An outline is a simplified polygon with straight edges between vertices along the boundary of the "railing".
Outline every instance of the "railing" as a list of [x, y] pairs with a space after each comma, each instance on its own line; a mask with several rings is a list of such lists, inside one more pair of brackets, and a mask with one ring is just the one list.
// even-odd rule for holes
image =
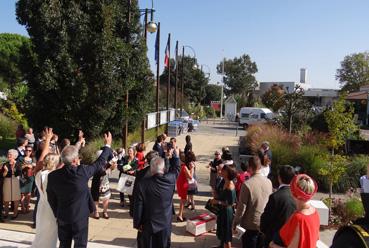
[[167, 110], [156, 112], [149, 113], [146, 115], [147, 119], [147, 123], [146, 128], [149, 129], [162, 125], [166, 124], [171, 121], [175, 120], [175, 109], [171, 109]]

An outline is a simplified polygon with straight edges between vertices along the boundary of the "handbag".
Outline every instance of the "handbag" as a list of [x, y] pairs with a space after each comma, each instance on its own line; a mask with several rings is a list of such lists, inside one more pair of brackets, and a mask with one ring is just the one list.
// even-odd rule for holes
[[188, 191], [192, 191], [197, 190], [197, 183], [196, 179], [192, 178], [193, 179], [188, 179]]
[[133, 176], [126, 174], [122, 174], [120, 178], [119, 179], [118, 184], [116, 190], [122, 193], [127, 193], [128, 195], [132, 195], [135, 180], [135, 176]]
[[211, 199], [209, 199], [206, 204], [205, 207], [205, 209], [209, 210], [210, 212], [216, 214], [214, 215], [218, 215], [220, 210], [220, 208], [221, 206], [217, 204], [211, 204]]

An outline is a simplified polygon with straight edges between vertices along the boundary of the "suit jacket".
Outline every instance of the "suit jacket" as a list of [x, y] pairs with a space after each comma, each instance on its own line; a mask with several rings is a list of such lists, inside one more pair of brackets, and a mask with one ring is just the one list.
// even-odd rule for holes
[[175, 188], [176, 180], [180, 171], [180, 165], [178, 157], [174, 156], [169, 160], [170, 167], [167, 173], [163, 175], [158, 174], [153, 176], [140, 178], [141, 179], [136, 186], [137, 190], [135, 195], [134, 204], [134, 228], [138, 228], [142, 225], [145, 232], [156, 233], [164, 229], [171, 227], [172, 217], [172, 212], [173, 196]]
[[91, 177], [97, 172], [101, 170], [113, 152], [109, 147], [105, 146], [101, 155], [93, 164], [88, 166], [84, 165], [81, 165], [77, 167], [67, 166], [52, 172], [48, 175], [48, 179], [47, 194], [49, 203], [58, 222], [68, 224], [73, 223], [88, 217], [90, 213], [93, 209], [91, 209], [91, 195], [87, 184], [90, 177]]
[[160, 157], [165, 158], [165, 152], [162, 146], [163, 145], [158, 144], [160, 143], [155, 142], [154, 147], [153, 145], [153, 150], [158, 152]]
[[277, 233], [295, 211], [296, 207], [294, 200], [291, 194], [290, 187], [288, 186], [283, 186], [271, 195], [270, 194], [269, 200], [267, 204], [261, 217], [260, 230], [265, 234], [266, 240], [266, 244], [272, 241], [274, 234]]
[[239, 199], [233, 225], [234, 227], [239, 224], [244, 228], [248, 230], [260, 230], [260, 217], [263, 212], [265, 207], [267, 203], [268, 198], [272, 193], [272, 184], [270, 180], [262, 175], [258, 171], [248, 180], [244, 182], [241, 188]]

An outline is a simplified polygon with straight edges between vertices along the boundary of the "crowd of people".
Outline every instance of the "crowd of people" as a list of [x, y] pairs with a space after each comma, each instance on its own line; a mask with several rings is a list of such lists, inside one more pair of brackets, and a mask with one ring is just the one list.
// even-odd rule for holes
[[220, 243], [219, 247], [231, 247], [232, 237], [236, 232], [238, 224], [246, 231], [242, 236], [242, 247], [249, 248], [280, 248], [284, 247], [305, 248], [315, 248], [319, 237], [320, 220], [317, 210], [308, 203], [317, 190], [317, 185], [313, 179], [305, 174], [298, 174], [293, 167], [288, 165], [280, 166], [278, 170], [278, 187], [273, 189], [271, 178], [273, 178], [271, 167], [272, 161], [272, 152], [268, 141], [261, 143], [260, 149], [252, 155], [246, 163], [241, 163], [238, 171], [227, 148], [223, 148], [222, 153], [216, 150], [214, 160], [209, 163], [210, 175], [210, 185], [213, 191], [212, 205], [217, 206], [217, 228], [216, 233]]
[[[165, 134], [159, 135], [152, 149], [145, 155], [145, 144], [140, 143], [125, 150], [121, 148], [115, 151], [111, 149], [112, 138], [110, 133], [104, 134], [105, 146], [96, 152], [97, 159], [92, 165], [81, 165], [79, 150], [86, 144], [83, 132], [79, 130], [76, 144], [71, 146], [71, 140], [65, 139], [59, 142], [58, 137], [50, 128], [46, 128], [36, 137], [31, 127], [26, 131], [20, 126], [17, 131], [17, 149], [10, 149], [7, 154], [7, 162], [1, 165], [0, 182], [1, 189], [0, 196], [0, 222], [9, 217], [9, 208], [13, 213], [10, 219], [16, 219], [20, 208], [22, 213], [29, 213], [31, 194], [35, 194], [37, 199], [33, 216], [36, 233], [32, 247], [55, 247], [59, 238], [60, 247], [70, 247], [73, 239], [76, 247], [87, 247], [88, 221], [89, 217], [100, 219], [99, 205], [102, 204], [102, 218], [109, 219], [109, 201], [112, 195], [109, 180], [113, 170], [119, 170], [119, 178], [124, 174], [135, 177], [132, 195], [128, 193], [129, 212], [133, 219], [134, 228], [138, 229], [137, 246], [146, 248], [170, 247], [172, 218], [176, 214], [177, 223], [186, 221], [185, 207], [190, 211], [196, 210], [195, 196], [198, 192], [198, 185], [196, 157], [191, 140], [191, 136], [187, 135], [184, 150], [178, 147], [176, 138], [168, 138]], [[242, 237], [242, 245], [249, 248], [270, 247], [314, 247], [319, 237], [319, 214], [308, 202], [318, 189], [313, 179], [304, 174], [297, 174], [292, 166], [280, 166], [278, 173], [278, 188], [274, 189], [271, 181], [272, 153], [268, 142], [263, 142], [259, 150], [238, 168], [232, 157], [231, 151], [227, 147], [214, 152], [214, 158], [207, 166], [210, 172], [209, 184], [212, 190], [212, 198], [208, 203], [216, 208], [217, 222], [216, 236], [220, 241], [219, 247], [231, 247], [233, 237], [238, 225], [246, 230]], [[178, 211], [174, 208], [173, 199], [176, 189], [180, 202]], [[120, 207], [126, 207], [125, 194], [120, 192]], [[90, 189], [87, 182], [92, 178]]]

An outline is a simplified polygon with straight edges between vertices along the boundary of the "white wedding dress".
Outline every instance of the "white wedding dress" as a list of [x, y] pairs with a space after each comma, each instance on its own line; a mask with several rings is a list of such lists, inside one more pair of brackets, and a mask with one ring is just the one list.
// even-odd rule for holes
[[57, 224], [56, 219], [49, 204], [47, 199], [47, 195], [46, 191], [48, 179], [48, 175], [50, 171], [45, 170], [40, 172], [36, 174], [35, 181], [38, 190], [40, 195], [40, 199], [39, 199], [36, 217], [36, 234], [31, 247], [36, 248], [57, 248], [57, 241], [58, 237], [57, 232]]

